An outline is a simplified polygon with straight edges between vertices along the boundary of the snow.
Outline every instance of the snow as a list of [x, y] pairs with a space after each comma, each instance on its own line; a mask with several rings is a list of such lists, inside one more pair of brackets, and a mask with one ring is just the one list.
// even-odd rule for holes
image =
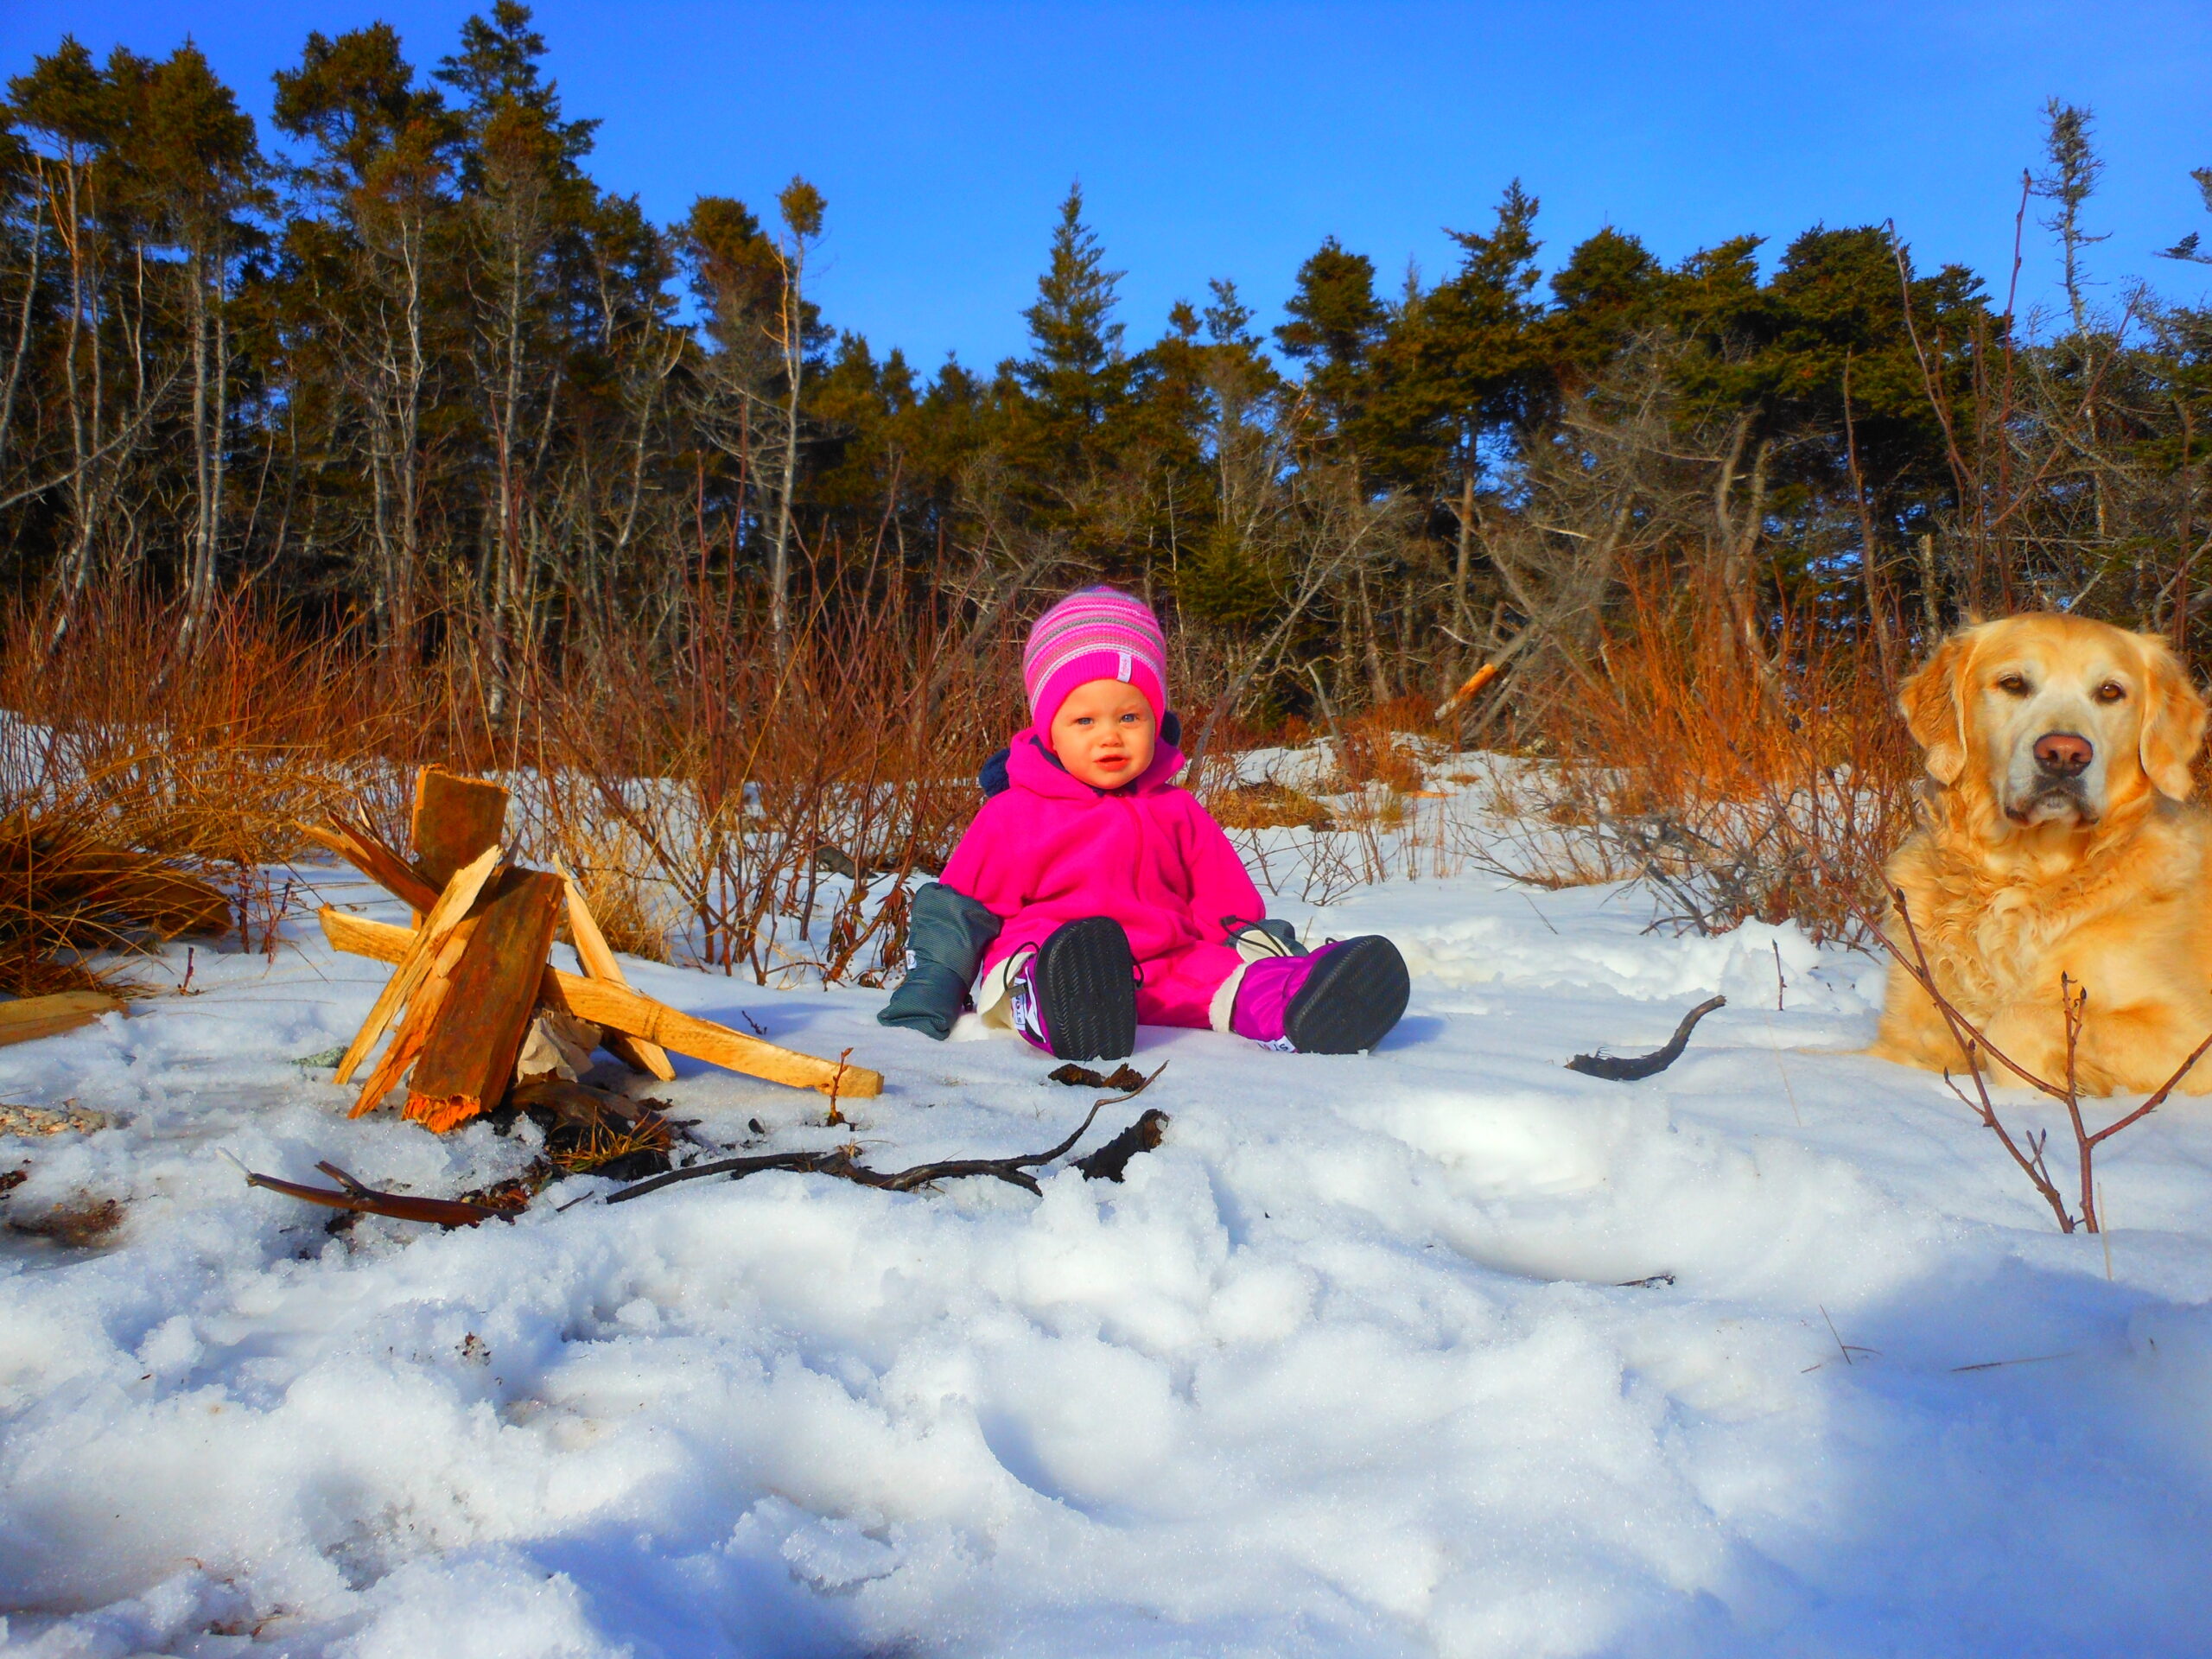
[[[0, 1232], [0, 1646], [23, 1655], [2184, 1655], [2205, 1648], [2212, 1457], [2212, 1107], [2183, 1103], [2107, 1146], [2108, 1243], [2066, 1236], [1938, 1078], [1866, 1059], [1882, 975], [1867, 959], [1756, 925], [1717, 940], [1645, 933], [1651, 903], [1630, 887], [1543, 892], [1469, 874], [1364, 887], [1328, 908], [1281, 905], [1313, 937], [1388, 931], [1415, 969], [1405, 1024], [1371, 1057], [1280, 1057], [1213, 1033], [1145, 1030], [1138, 1058], [1173, 1126], [1120, 1185], [1050, 1172], [1041, 1198], [985, 1180], [899, 1196], [796, 1174], [685, 1184], [621, 1206], [556, 1207], [609, 1183], [557, 1184], [518, 1223], [448, 1234], [372, 1217], [337, 1238], [321, 1211], [244, 1185], [234, 1164], [302, 1180], [327, 1157], [374, 1184], [446, 1196], [518, 1171], [532, 1146], [479, 1127], [442, 1140], [385, 1114], [353, 1122], [317, 1056], [348, 1039], [386, 971], [302, 938], [273, 957], [196, 952], [190, 991], [0, 1055], [0, 1100], [109, 1113], [102, 1133], [0, 1140], [0, 1172], [27, 1166], [0, 1218], [116, 1198], [121, 1228], [89, 1247]], [[639, 988], [700, 1013], [882, 1069], [887, 1094], [848, 1106], [873, 1163], [1043, 1149], [1095, 1096], [1043, 1081], [1046, 1064], [1008, 1038], [940, 1046], [873, 1024], [880, 991], [795, 990], [636, 963]], [[680, 1063], [661, 1095], [718, 1142], [826, 1147], [821, 1099]], [[1627, 1085], [1564, 1071], [1573, 1052], [1656, 1047], [1693, 1000], [1728, 995], [1669, 1071]], [[1091, 1145], [1136, 1116], [1135, 1103], [1103, 1113]], [[365, 904], [370, 893], [324, 871], [326, 893]], [[2037, 1103], [2006, 1096], [2023, 1124], [2055, 1122]]]

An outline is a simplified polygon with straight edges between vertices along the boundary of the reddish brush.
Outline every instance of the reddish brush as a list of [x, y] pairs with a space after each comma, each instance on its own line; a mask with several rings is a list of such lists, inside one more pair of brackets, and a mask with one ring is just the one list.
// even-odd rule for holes
[[1649, 878], [1677, 908], [1676, 922], [1717, 932], [1747, 920], [1795, 921], [1817, 940], [1859, 935], [1856, 915], [1881, 889], [1880, 865], [1908, 826], [1916, 765], [1872, 641], [1815, 615], [1784, 615], [1761, 655], [1746, 646], [1719, 598], [1697, 586], [1670, 595], [1663, 571], [1631, 575], [1623, 610], [1602, 628], [1590, 668], [1552, 700], [1540, 721], [1541, 737], [1561, 762], [1549, 804], [1554, 822], [1586, 824], [1626, 868]]

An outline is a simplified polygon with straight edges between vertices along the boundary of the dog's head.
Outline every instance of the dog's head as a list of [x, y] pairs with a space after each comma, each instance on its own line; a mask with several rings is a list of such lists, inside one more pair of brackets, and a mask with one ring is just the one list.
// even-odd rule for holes
[[1941, 783], [1986, 798], [2003, 821], [2021, 828], [2059, 821], [2090, 825], [2157, 792], [2177, 801], [2192, 792], [2191, 766], [2205, 736], [2207, 706], [2162, 637], [2059, 613], [2038, 613], [1983, 623], [1953, 634], [1900, 688], [1899, 705], [1930, 775]]

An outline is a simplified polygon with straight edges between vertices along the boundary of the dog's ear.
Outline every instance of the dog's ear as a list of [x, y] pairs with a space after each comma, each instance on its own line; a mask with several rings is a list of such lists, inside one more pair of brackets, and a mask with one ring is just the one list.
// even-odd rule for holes
[[1899, 688], [1898, 706], [1906, 721], [1910, 733], [1924, 751], [1923, 764], [1928, 773], [1946, 786], [1955, 784], [1966, 768], [1967, 756], [1961, 683], [1974, 643], [1970, 631], [1951, 634]]
[[2194, 790], [2193, 766], [2206, 734], [2207, 704], [2162, 634], [2138, 634], [2145, 658], [2145, 693], [2139, 742], [2139, 757], [2143, 770], [2161, 793], [2177, 801], [2188, 798]]

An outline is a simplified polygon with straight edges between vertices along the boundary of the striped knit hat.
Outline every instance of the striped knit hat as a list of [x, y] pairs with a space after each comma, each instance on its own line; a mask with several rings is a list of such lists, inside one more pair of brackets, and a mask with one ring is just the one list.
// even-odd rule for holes
[[1047, 729], [1069, 693], [1093, 680], [1115, 679], [1134, 686], [1145, 698], [1157, 720], [1166, 715], [1166, 646], [1161, 627], [1146, 603], [1135, 596], [1102, 584], [1077, 591], [1052, 607], [1033, 625], [1023, 659], [1024, 683], [1036, 727]]

